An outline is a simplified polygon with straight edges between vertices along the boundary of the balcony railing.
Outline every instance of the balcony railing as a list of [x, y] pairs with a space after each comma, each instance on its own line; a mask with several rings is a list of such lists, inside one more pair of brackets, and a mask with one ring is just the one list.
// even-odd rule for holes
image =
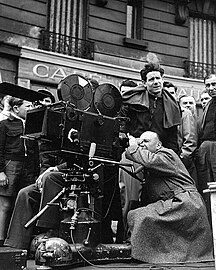
[[216, 74], [216, 65], [206, 64], [208, 63], [196, 62], [190, 61], [186, 60], [185, 62], [184, 60], [185, 72], [185, 77], [199, 79], [204, 79], [205, 76], [212, 73]]
[[40, 43], [39, 48], [44, 50], [61, 53], [64, 54], [77, 57], [93, 60], [94, 58], [94, 43], [90, 41], [85, 40], [76, 38], [69, 36], [56, 33], [47, 31], [48, 30], [42, 30], [41, 32], [40, 39]]

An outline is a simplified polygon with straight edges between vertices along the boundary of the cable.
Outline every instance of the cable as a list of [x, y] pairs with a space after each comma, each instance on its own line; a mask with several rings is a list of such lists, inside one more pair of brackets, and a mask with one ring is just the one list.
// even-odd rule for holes
[[[107, 269], [114, 269], [118, 268], [125, 269], [135, 269], [139, 268], [149, 270], [172, 270], [176, 269], [176, 267], [180, 268], [185, 267], [190, 267], [190, 269], [203, 269], [204, 265], [199, 266], [195, 265], [191, 265], [194, 264], [201, 263], [214, 262], [213, 260], [209, 260], [197, 262], [198, 261], [172, 263], [166, 263], [154, 264], [144, 263], [144, 262], [139, 265], [133, 266], [134, 265], [124, 266], [119, 265], [117, 266], [105, 266], [97, 265], [92, 263], [83, 256], [83, 255], [78, 249], [74, 240], [72, 229], [71, 232], [71, 237], [73, 245], [74, 245], [75, 249], [82, 259], [91, 266], [93, 267]], [[209, 266], [204, 266], [207, 267]], [[150, 268], [145, 268], [148, 267]]]
[[[117, 186], [115, 185], [117, 185], [117, 181], [115, 181], [115, 184], [114, 189], [112, 193], [112, 198], [111, 196], [110, 202], [108, 206], [107, 210], [104, 216], [103, 215], [103, 219], [105, 219], [107, 217], [111, 207], [115, 194]], [[106, 182], [108, 182], [112, 180], [115, 176], [114, 174], [113, 176], [109, 178]]]

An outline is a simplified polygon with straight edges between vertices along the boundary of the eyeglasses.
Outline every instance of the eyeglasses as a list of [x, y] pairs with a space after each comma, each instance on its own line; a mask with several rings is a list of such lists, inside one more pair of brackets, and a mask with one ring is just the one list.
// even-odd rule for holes
[[210, 86], [216, 87], [216, 82], [211, 82], [213, 83], [206, 83], [205, 86], [206, 88], [210, 88]]

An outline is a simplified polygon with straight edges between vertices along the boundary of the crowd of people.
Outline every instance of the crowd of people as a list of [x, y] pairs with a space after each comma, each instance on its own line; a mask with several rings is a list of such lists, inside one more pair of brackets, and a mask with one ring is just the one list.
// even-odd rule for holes
[[[102, 223], [103, 231], [102, 243], [114, 243], [111, 227], [111, 219], [118, 220], [119, 226], [115, 242], [131, 244], [131, 255], [135, 260], [152, 263], [195, 261], [213, 260], [213, 246], [210, 204], [209, 195], [202, 192], [207, 188], [207, 183], [215, 181], [216, 177], [216, 142], [215, 112], [216, 100], [216, 74], [210, 74], [204, 78], [205, 90], [201, 91], [200, 98], [203, 112], [201, 117], [197, 116], [196, 102], [193, 96], [185, 95], [177, 96], [177, 87], [171, 82], [164, 81], [164, 71], [155, 55], [150, 53], [147, 57], [147, 62], [140, 73], [142, 83], [138, 84], [130, 79], [123, 81], [119, 89], [122, 96], [123, 104], [118, 115], [127, 118], [121, 130], [129, 138], [128, 146], [122, 154], [121, 163], [130, 163], [135, 170], [129, 175], [124, 169], [103, 170], [103, 178], [112, 178], [115, 191], [111, 190], [104, 195], [104, 205], [108, 205], [111, 210], [109, 214], [110, 220]], [[57, 194], [62, 188], [64, 183], [61, 170], [67, 168], [67, 162], [60, 156], [56, 159], [47, 154], [47, 150], [52, 150], [59, 146], [54, 142], [36, 143], [23, 138], [26, 114], [34, 106], [28, 101], [6, 95], [2, 100], [2, 109], [0, 116], [0, 245], [24, 249], [28, 250], [33, 234], [34, 227], [25, 228], [25, 224]], [[58, 207], [54, 206], [48, 209], [38, 220], [36, 226], [48, 232], [58, 230], [60, 220]], [[55, 102], [55, 98], [51, 95], [39, 103], [42, 107]], [[112, 197], [116, 197], [115, 203], [109, 203]], [[109, 190], [110, 184], [104, 190]]]

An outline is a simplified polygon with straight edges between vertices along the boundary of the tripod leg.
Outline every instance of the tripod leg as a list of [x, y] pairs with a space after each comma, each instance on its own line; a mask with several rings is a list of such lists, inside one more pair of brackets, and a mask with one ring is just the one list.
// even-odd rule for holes
[[24, 227], [27, 228], [33, 224], [45, 211], [47, 211], [48, 208], [58, 199], [65, 193], [65, 188], [63, 188], [50, 202], [46, 204], [44, 208], [41, 209], [38, 214], [37, 214], [30, 220], [26, 223]]

